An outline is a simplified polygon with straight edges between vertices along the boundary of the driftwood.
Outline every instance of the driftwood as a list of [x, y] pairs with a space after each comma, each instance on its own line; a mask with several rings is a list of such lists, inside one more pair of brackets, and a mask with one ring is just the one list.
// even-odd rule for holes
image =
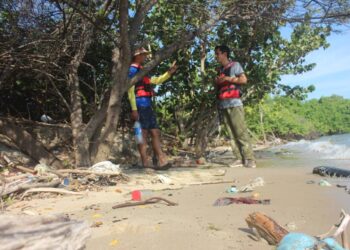
[[82, 221], [71, 220], [67, 217], [62, 215], [48, 216], [8, 215], [0, 215], [0, 249], [15, 250], [19, 249], [26, 250], [62, 249], [80, 250], [85, 248], [85, 244], [91, 233], [88, 224]]
[[18, 166], [14, 163], [5, 155], [4, 155], [1, 157], [5, 160], [9, 167], [12, 167], [17, 169], [25, 173], [36, 174], [36, 171], [22, 166]]
[[144, 201], [134, 202], [128, 202], [116, 205], [112, 207], [114, 209], [127, 207], [143, 205], [158, 203], [159, 201], [163, 201], [167, 203], [165, 204], [169, 206], [175, 206], [179, 204], [170, 201], [164, 198], [158, 197], [153, 197]]
[[255, 235], [260, 241], [261, 237], [265, 239], [270, 245], [277, 245], [288, 232], [288, 231], [276, 223], [274, 220], [267, 216], [259, 212], [257, 212], [250, 214], [246, 219], [246, 221], [250, 229], [252, 229]]
[[[349, 249], [350, 247], [350, 246], [347, 233], [346, 231], [348, 227], [350, 224], [350, 215], [348, 214], [343, 210], [341, 212], [340, 219], [339, 223], [338, 223], [331, 227], [331, 229], [326, 233], [322, 235], [317, 236], [317, 238], [324, 239], [328, 237], [330, 237], [337, 238], [340, 234], [342, 242], [342, 246], [346, 249]], [[334, 233], [331, 232], [334, 231]]]
[[106, 176], [117, 176], [122, 174], [120, 173], [105, 173], [93, 171], [88, 170], [70, 169], [63, 169], [55, 171], [55, 173], [64, 174], [72, 174], [89, 175]]
[[21, 179], [25, 179], [32, 176], [31, 174], [19, 174], [21, 175], [16, 175], [8, 177], [4, 178], [6, 177], [3, 177], [3, 181], [8, 182], [16, 181], [17, 180]]
[[57, 187], [61, 182], [61, 180], [53, 180], [53, 181], [46, 183], [35, 183], [31, 184], [25, 183], [11, 186], [7, 186], [6, 183], [0, 195], [1, 196], [7, 195], [16, 192], [23, 191], [34, 188], [49, 187]]
[[30, 193], [47, 192], [63, 194], [74, 195], [84, 195], [84, 193], [79, 192], [75, 192], [63, 189], [53, 188], [33, 188], [24, 192], [24, 193], [21, 197], [22, 200], [28, 193]]
[[49, 166], [53, 166], [57, 168], [63, 168], [62, 162], [47, 150], [43, 144], [33, 138], [30, 133], [28, 133], [25, 129], [21, 127], [16, 125], [8, 120], [4, 119], [0, 119], [0, 133], [3, 134], [9, 138], [25, 153], [35, 160], [39, 162], [43, 160], [45, 164]]

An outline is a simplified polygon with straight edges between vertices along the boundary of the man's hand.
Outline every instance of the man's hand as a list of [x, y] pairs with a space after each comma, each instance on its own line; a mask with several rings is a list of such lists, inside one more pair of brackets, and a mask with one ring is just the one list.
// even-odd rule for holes
[[226, 81], [227, 82], [232, 82], [232, 78], [227, 76], [220, 76], [216, 78], [216, 83], [220, 85], [221, 84]]
[[133, 110], [131, 114], [131, 117], [133, 121], [135, 121], [139, 120], [139, 115], [137, 110]]
[[176, 71], [178, 67], [176, 64], [176, 61], [174, 61], [172, 65], [169, 69], [168, 71], [170, 74], [174, 74]]

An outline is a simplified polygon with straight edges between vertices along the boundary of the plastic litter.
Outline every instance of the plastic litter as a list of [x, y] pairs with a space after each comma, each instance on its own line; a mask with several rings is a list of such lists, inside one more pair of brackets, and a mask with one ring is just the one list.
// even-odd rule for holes
[[41, 163], [37, 164], [34, 168], [34, 169], [37, 173], [40, 177], [40, 175], [44, 175], [50, 172], [51, 168], [45, 164], [44, 163]]
[[270, 204], [270, 200], [269, 199], [263, 200], [259, 200], [250, 198], [240, 197], [236, 198], [228, 197], [224, 197], [216, 200], [213, 205], [216, 206], [226, 206], [232, 204], [261, 204], [266, 205]]
[[53, 119], [49, 116], [45, 114], [43, 114], [40, 118], [41, 121], [45, 123], [52, 123], [53, 121]]
[[93, 165], [93, 166], [89, 168], [89, 170], [101, 173], [117, 173], [117, 174], [121, 173], [120, 165], [113, 164], [112, 162], [108, 161], [104, 161], [97, 163]]
[[163, 175], [159, 174], [158, 173], [157, 178], [161, 183], [166, 184], [171, 184], [172, 182], [171, 177], [170, 179], [167, 175]]
[[134, 124], [134, 131], [135, 139], [137, 144], [142, 144], [143, 142], [142, 130], [141, 125], [139, 121], [136, 121]]
[[63, 185], [65, 186], [69, 186], [70, 181], [69, 178], [64, 178], [63, 181]]
[[262, 177], [258, 177], [256, 178], [247, 185], [243, 186], [244, 187], [239, 188], [239, 192], [251, 192], [253, 191], [255, 187], [261, 187], [265, 185], [265, 182], [263, 178]]
[[153, 193], [153, 191], [151, 190], [145, 189], [147, 190], [135, 190], [131, 192], [131, 200], [136, 201], [146, 200], [146, 199], [151, 197]]
[[232, 186], [225, 191], [228, 193], [234, 193], [232, 194], [238, 193], [238, 190], [236, 186]]
[[319, 181], [319, 185], [322, 186], [331, 187], [332, 185], [326, 180], [323, 179]]
[[327, 248], [317, 248], [325, 250], [327, 249], [334, 250], [346, 250], [342, 247], [336, 242], [334, 238], [327, 238], [323, 240], [319, 241], [314, 237], [301, 233], [289, 233], [282, 239], [277, 248], [277, 250], [301, 250], [312, 249], [316, 249], [317, 244], [323, 243], [326, 244]]

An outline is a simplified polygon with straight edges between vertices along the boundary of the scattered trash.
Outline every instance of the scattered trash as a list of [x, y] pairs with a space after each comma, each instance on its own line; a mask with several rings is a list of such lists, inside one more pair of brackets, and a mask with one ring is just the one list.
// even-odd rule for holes
[[67, 187], [68, 186], [70, 182], [69, 177], [68, 179], [67, 177], [63, 179], [63, 184], [61, 184]]
[[157, 177], [160, 183], [167, 184], [171, 184], [172, 182], [172, 180], [167, 175], [161, 174], [163, 175], [159, 174], [158, 173]]
[[97, 163], [93, 165], [93, 166], [89, 168], [90, 171], [94, 171], [98, 173], [109, 173], [120, 174], [121, 172], [120, 165], [113, 164], [112, 162], [108, 161], [103, 161], [98, 163]]
[[225, 191], [228, 193], [234, 193], [232, 194], [238, 193], [238, 190], [236, 186], [232, 186]]
[[158, 203], [159, 201], [163, 201], [169, 206], [176, 206], [179, 204], [170, 201], [164, 198], [158, 197], [153, 197], [144, 201], [132, 202], [128, 202], [116, 205], [112, 207], [114, 209], [127, 207], [136, 206], [140, 206], [150, 204]]
[[220, 169], [214, 173], [213, 172], [213, 176], [225, 176], [226, 172], [226, 170], [224, 169]]
[[40, 163], [38, 164], [34, 167], [34, 171], [36, 171], [39, 176], [47, 174], [51, 171], [51, 168], [45, 164], [44, 163]]
[[115, 189], [115, 192], [120, 193], [124, 192], [123, 191], [119, 189]]
[[254, 212], [256, 213], [249, 214], [249, 216], [245, 219], [249, 227], [258, 240], [262, 238], [266, 240], [270, 245], [276, 245], [281, 241], [284, 236], [288, 234], [288, 231], [282, 227], [275, 221], [271, 218], [259, 212]]
[[243, 186], [244, 187], [239, 188], [239, 192], [251, 192], [253, 191], [255, 187], [261, 187], [265, 185], [264, 179], [262, 177], [258, 177], [256, 178], [247, 185]]
[[[318, 240], [314, 237], [301, 233], [294, 233], [294, 232], [286, 235], [279, 244], [277, 248], [277, 250], [295, 250], [316, 249], [320, 249], [341, 250], [346, 250], [338, 244], [333, 238], [327, 238], [323, 240]], [[322, 248], [325, 247], [327, 248]]]
[[0, 221], [1, 234], [0, 241], [0, 248], [8, 250], [23, 249], [85, 249], [86, 242], [91, 234], [90, 225], [86, 222], [82, 221], [72, 220], [67, 216], [61, 215], [48, 215], [44, 216], [32, 215], [20, 215], [0, 214]]
[[326, 180], [323, 179], [319, 181], [319, 185], [322, 186], [331, 187], [332, 185]]
[[[290, 233], [271, 218], [259, 212], [252, 213], [245, 219], [249, 227], [259, 241], [262, 237], [271, 245], [278, 245], [276, 250], [300, 250], [313, 249], [344, 250], [349, 249], [349, 242], [347, 242], [346, 230], [350, 222], [350, 215], [346, 213], [342, 210], [340, 222], [331, 227], [331, 229], [325, 234], [315, 237], [302, 233]], [[295, 222], [291, 222], [286, 225], [292, 230], [296, 229]], [[342, 241], [342, 247], [335, 239], [341, 235]], [[335, 230], [333, 234], [330, 233]]]
[[318, 167], [315, 167], [313, 170], [313, 174], [317, 174], [322, 176], [337, 177], [350, 177], [350, 170], [326, 166], [322, 166]]
[[266, 205], [270, 204], [270, 199], [260, 200], [250, 198], [242, 197], [236, 198], [228, 197], [224, 197], [216, 200], [213, 205], [216, 206], [226, 206], [232, 204], [261, 204]]
[[153, 192], [154, 191], [146, 189], [148, 190], [135, 190], [131, 192], [131, 200], [135, 201], [139, 201], [144, 200], [151, 197], [153, 194]]
[[41, 121], [45, 123], [52, 123], [53, 121], [53, 119], [49, 116], [45, 114], [43, 114], [40, 118]]
[[297, 230], [297, 226], [296, 226], [295, 222], [290, 222], [285, 225], [289, 230], [293, 231]]
[[102, 223], [104, 222], [99, 221], [94, 222], [91, 226], [93, 228], [99, 227], [104, 224]]
[[207, 162], [206, 161], [204, 157], [202, 157], [198, 159], [197, 158], [196, 163], [199, 165], [203, 165]]

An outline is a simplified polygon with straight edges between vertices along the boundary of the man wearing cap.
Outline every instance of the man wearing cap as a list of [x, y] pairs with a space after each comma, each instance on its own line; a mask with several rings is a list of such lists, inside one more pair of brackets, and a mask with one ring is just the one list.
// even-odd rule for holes
[[240, 63], [235, 61], [230, 61], [230, 49], [225, 45], [215, 47], [215, 55], [216, 59], [221, 65], [221, 66], [218, 72], [218, 76], [215, 81], [217, 92], [218, 90], [217, 96], [219, 107], [224, 116], [225, 124], [233, 136], [239, 152], [237, 161], [233, 162], [232, 165], [237, 166], [244, 166], [248, 168], [255, 168], [256, 166], [255, 160], [246, 124], [245, 122], [243, 104], [241, 98], [241, 85], [247, 84], [247, 78]]
[[[159, 127], [157, 123], [155, 114], [152, 108], [152, 98], [155, 94], [152, 85], [160, 84], [169, 79], [176, 70], [177, 66], [173, 64], [166, 73], [158, 77], [151, 77], [146, 76], [129, 89], [128, 96], [132, 111], [132, 119], [141, 123], [143, 139], [143, 143], [138, 145], [138, 150], [139, 150], [142, 162], [144, 168], [151, 168], [147, 154], [147, 138], [150, 133], [152, 140], [152, 148], [158, 160], [158, 169], [166, 169], [170, 167], [170, 165], [167, 161], [166, 156], [161, 150], [160, 135]], [[131, 65], [129, 69], [129, 78], [133, 77], [142, 69], [142, 65], [150, 52], [143, 48], [140, 48], [135, 51]]]

